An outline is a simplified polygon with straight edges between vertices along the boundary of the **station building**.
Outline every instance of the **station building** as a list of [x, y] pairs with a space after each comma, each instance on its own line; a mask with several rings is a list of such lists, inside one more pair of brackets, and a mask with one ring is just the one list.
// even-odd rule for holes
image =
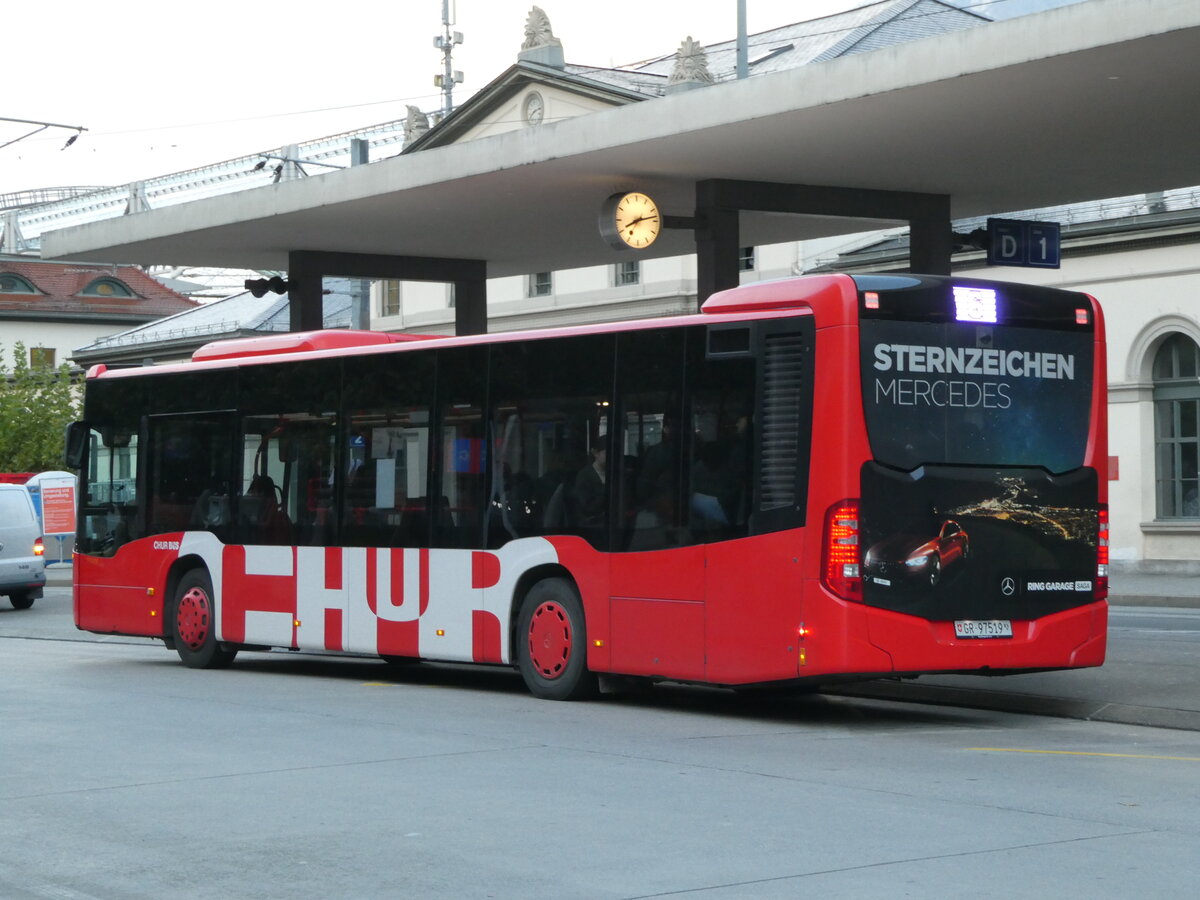
[[[1110, 447], [1111, 554], [1114, 566], [1200, 573], [1200, 317], [1195, 308], [1200, 289], [1200, 189], [1181, 188], [1049, 209], [993, 211], [995, 215], [1063, 222], [1062, 266], [1053, 270], [988, 267], [979, 251], [963, 245], [952, 255], [951, 273], [1004, 280], [1024, 281], [1089, 292], [1099, 298], [1107, 316]], [[549, 124], [671, 94], [701, 90], [732, 77], [733, 41], [703, 47], [686, 38], [677, 52], [635, 66], [610, 69], [569, 65], [544, 13], [534, 8], [517, 62], [452, 114], [432, 125], [417, 111], [410, 111], [404, 154], [539, 130]], [[625, 257], [611, 264], [537, 271], [488, 279], [487, 328], [494, 331], [694, 312], [698, 296], [696, 256], [679, 255], [640, 259]], [[818, 63], [936, 35], [989, 26], [984, 16], [935, 0], [884, 0], [847, 13], [751, 36], [751, 74]], [[903, 228], [813, 241], [768, 242], [742, 247], [739, 257], [740, 280], [746, 282], [831, 270], [902, 270], [907, 268], [908, 242]], [[372, 329], [447, 334], [456, 329], [452, 290], [443, 284], [381, 279], [370, 289]], [[955, 231], [966, 234], [981, 222], [955, 221]], [[105, 349], [97, 343], [80, 351], [84, 357], [101, 355]], [[1115, 13], [1120, 4], [1098, 0]]]

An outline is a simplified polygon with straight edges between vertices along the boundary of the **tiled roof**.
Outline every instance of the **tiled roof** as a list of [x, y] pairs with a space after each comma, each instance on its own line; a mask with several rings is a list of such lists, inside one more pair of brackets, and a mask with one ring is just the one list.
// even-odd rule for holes
[[613, 87], [643, 94], [652, 97], [661, 96], [664, 92], [669, 71], [661, 74], [648, 71], [587, 66], [581, 65], [567, 64], [564, 71], [569, 75], [582, 80], [585, 79], [609, 87]]
[[[756, 75], [786, 70], [804, 65], [983, 24], [991, 19], [937, 0], [884, 0], [836, 14], [791, 24], [748, 36], [749, 75]], [[708, 70], [717, 81], [734, 78], [736, 70], [736, 39], [704, 45]], [[639, 72], [669, 75], [676, 64], [676, 51], [667, 55], [628, 67]]]
[[[242, 336], [252, 333], [286, 332], [289, 328], [290, 302], [287, 294], [279, 295], [271, 293], [256, 298], [249, 292], [244, 292], [102, 338], [75, 351], [74, 358], [87, 362], [94, 361], [112, 353], [142, 352], [148, 348], [158, 352], [164, 347], [176, 345], [196, 346], [217, 339]], [[325, 278], [324, 283], [326, 292], [323, 296], [323, 328], [350, 328], [353, 301], [351, 280], [342, 278]]]
[[[0, 293], [0, 313], [10, 318], [25, 315], [32, 317], [50, 316], [56, 318], [110, 316], [114, 319], [140, 321], [169, 315], [197, 307], [197, 303], [166, 287], [135, 266], [121, 265], [115, 266], [40, 260], [8, 255], [0, 257], [0, 274], [14, 274], [29, 282], [39, 293]], [[126, 285], [135, 297], [81, 295], [90, 285], [99, 278], [114, 279]]]

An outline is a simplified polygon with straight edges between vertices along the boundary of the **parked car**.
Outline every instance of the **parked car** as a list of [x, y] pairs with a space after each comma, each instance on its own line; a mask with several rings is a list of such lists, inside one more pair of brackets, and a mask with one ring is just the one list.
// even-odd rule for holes
[[944, 520], [936, 537], [930, 538], [901, 533], [892, 536], [872, 546], [864, 556], [864, 573], [872, 582], [885, 586], [891, 586], [898, 581], [911, 580], [922, 580], [931, 587], [937, 585], [946, 567], [969, 555], [969, 536], [955, 520]]
[[43, 537], [31, 497], [23, 485], [0, 483], [0, 594], [6, 594], [15, 609], [26, 609], [42, 596], [46, 578], [45, 574]]

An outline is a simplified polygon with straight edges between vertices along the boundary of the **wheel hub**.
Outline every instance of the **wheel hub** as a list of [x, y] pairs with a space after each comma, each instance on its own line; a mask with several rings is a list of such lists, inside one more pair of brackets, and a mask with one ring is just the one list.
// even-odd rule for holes
[[535, 669], [543, 678], [552, 679], [559, 677], [565, 670], [569, 661], [573, 642], [570, 620], [565, 609], [556, 602], [544, 602], [535, 609], [531, 618], [528, 637], [529, 643], [530, 659]]
[[193, 587], [180, 598], [177, 611], [177, 628], [180, 640], [191, 650], [199, 650], [204, 644], [208, 636], [211, 625], [211, 603], [206, 593], [198, 587]]

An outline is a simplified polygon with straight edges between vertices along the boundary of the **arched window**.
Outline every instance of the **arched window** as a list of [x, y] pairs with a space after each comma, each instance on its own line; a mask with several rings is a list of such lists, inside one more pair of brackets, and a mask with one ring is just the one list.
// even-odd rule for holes
[[97, 279], [88, 284], [84, 290], [80, 292], [82, 296], [113, 298], [135, 298], [136, 294], [125, 284], [118, 279], [105, 277]]
[[1176, 333], [1165, 340], [1155, 355], [1153, 367], [1153, 394], [1155, 410], [1157, 514], [1159, 518], [1200, 518], [1200, 346], [1187, 335]]
[[37, 294], [38, 292], [29, 281], [21, 276], [8, 272], [0, 272], [0, 294]]

